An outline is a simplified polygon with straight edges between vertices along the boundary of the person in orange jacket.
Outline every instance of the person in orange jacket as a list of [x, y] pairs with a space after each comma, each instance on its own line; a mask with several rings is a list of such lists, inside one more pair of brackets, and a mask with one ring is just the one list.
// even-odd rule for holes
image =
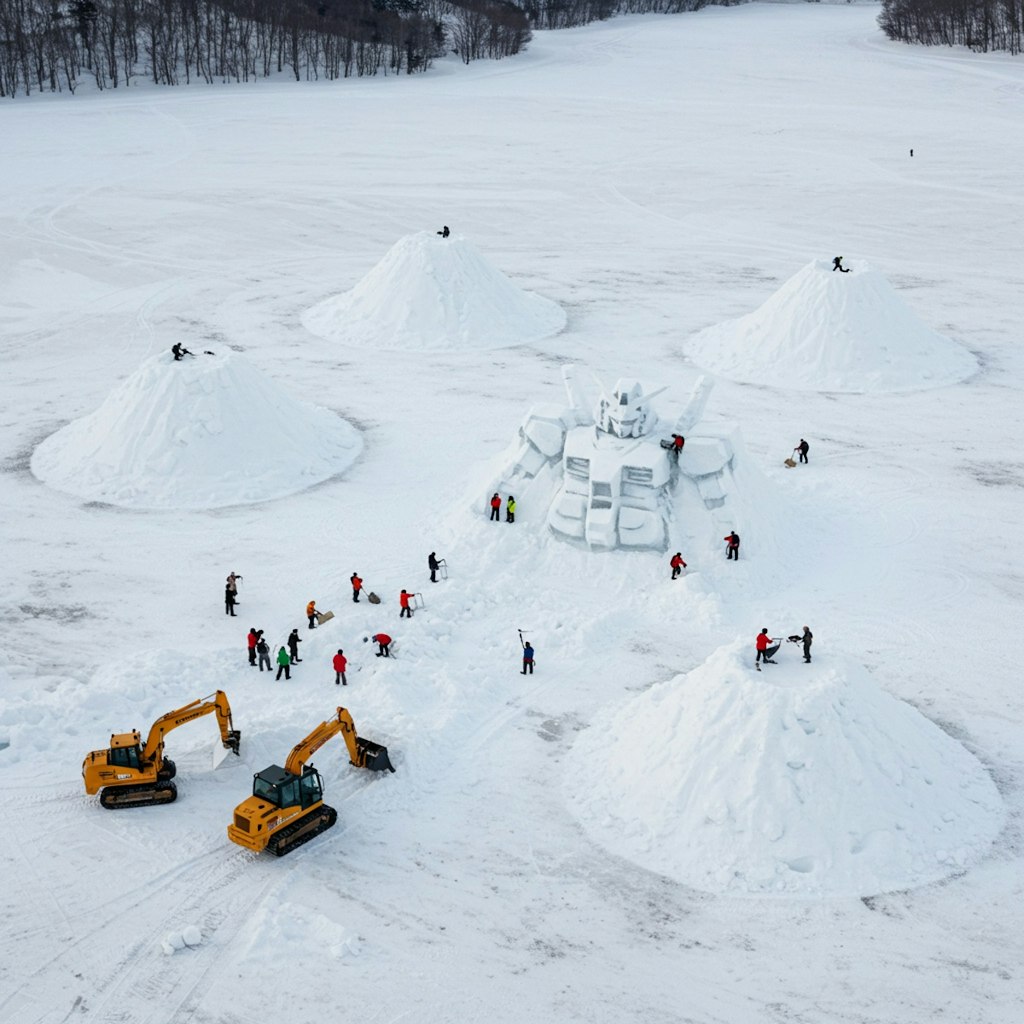
[[681, 553], [677, 552], [670, 560], [670, 564], [672, 571], [671, 579], [674, 580], [680, 575], [682, 568], [687, 568], [687, 563], [681, 558]]
[[362, 589], [363, 581], [355, 571], [350, 578], [353, 591], [353, 601], [358, 603], [361, 589]]
[[490, 521], [500, 521], [501, 497], [496, 491], [490, 500], [491, 516], [490, 514]]
[[400, 594], [400, 607], [401, 605], [400, 617], [412, 618], [412, 609], [410, 605], [410, 599], [413, 595], [403, 589]]
[[315, 605], [315, 601], [311, 600], [307, 605], [306, 609], [306, 613], [308, 620], [308, 628], [312, 629], [316, 627], [315, 619], [317, 615], [317, 611]]
[[346, 672], [347, 662], [342, 649], [338, 649], [337, 653], [333, 657], [333, 666], [336, 673], [336, 684], [347, 685]]

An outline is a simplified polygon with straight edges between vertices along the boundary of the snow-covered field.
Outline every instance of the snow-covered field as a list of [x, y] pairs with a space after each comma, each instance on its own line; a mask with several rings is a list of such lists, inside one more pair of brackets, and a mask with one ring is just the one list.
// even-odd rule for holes
[[[886, 43], [870, 6], [746, 6], [668, 18], [629, 18], [536, 38], [525, 56], [492, 64], [445, 63], [425, 77], [32, 99], [0, 106], [0, 273], [2, 566], [0, 1023], [240, 1024], [256, 1020], [405, 1022], [1016, 1023], [1022, 1019], [1022, 695], [1012, 660], [1024, 605], [1020, 250], [1024, 231], [1024, 62]], [[726, 353], [703, 420], [745, 438], [745, 485], [716, 516], [681, 505], [672, 527], [689, 569], [672, 583], [666, 553], [588, 552], [552, 537], [542, 508], [521, 499], [515, 525], [487, 522], [488, 492], [531, 405], [565, 402], [559, 367], [574, 362], [583, 381], [638, 377], [670, 425], [701, 371], [686, 355], [693, 334], [767, 308], [779, 363], [797, 359], [791, 389], [779, 367]], [[255, 772], [275, 762], [341, 702], [364, 736], [388, 745], [396, 775], [353, 769], [337, 740], [315, 756], [339, 825], [283, 860], [233, 846], [224, 833]], [[825, 334], [803, 348], [772, 298], [810, 263], [840, 254], [889, 283], [866, 291], [851, 323], [919, 325], [938, 352], [940, 387], [907, 391], [889, 375], [904, 339], [871, 337], [862, 366], [837, 365]], [[170, 734], [180, 798], [170, 806], [107, 812], [82, 790], [81, 759], [109, 739], [218, 688], [229, 693], [242, 750], [215, 768], [212, 718]], [[429, 289], [376, 269], [402, 239], [446, 225], [475, 253], [458, 287], [501, 278], [566, 310], [565, 330], [467, 322], [472, 303], [416, 312]], [[274, 649], [301, 626], [303, 662], [280, 684], [246, 664], [245, 632], [262, 626]], [[412, 339], [359, 338], [336, 316], [315, 335], [303, 324], [361, 283], [360, 316], [379, 298], [384, 329]], [[229, 474], [199, 447], [222, 438], [266, 453], [230, 502]], [[812, 667], [788, 643], [759, 676], [751, 663], [755, 633], [796, 634], [806, 622], [816, 634]], [[397, 639], [395, 660], [375, 659], [361, 637], [384, 629]], [[243, 574], [236, 623], [223, 615], [223, 577]], [[744, 536], [740, 562], [725, 562], [720, 515]], [[347, 579], [356, 570], [385, 602], [352, 604]], [[519, 628], [537, 646], [537, 674], [519, 675]], [[341, 646], [351, 658], [348, 689], [335, 688], [329, 657]], [[426, 607], [400, 622], [397, 592], [423, 591]], [[431, 549], [448, 561], [449, 579], [431, 585], [424, 564]], [[336, 618], [310, 633], [303, 612], [311, 597]], [[437, 321], [456, 335], [449, 350], [415, 329]], [[782, 466], [801, 436], [811, 443], [809, 466]], [[168, 361], [175, 340], [198, 352], [194, 365]]]

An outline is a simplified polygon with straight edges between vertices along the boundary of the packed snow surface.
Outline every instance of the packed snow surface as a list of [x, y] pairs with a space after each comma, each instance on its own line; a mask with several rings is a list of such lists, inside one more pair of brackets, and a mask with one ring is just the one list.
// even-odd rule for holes
[[567, 315], [557, 303], [519, 288], [459, 233], [444, 237], [424, 231], [401, 238], [377, 265], [350, 291], [322, 302], [306, 313], [302, 321], [311, 332], [329, 340], [388, 349], [439, 351], [496, 348], [538, 341], [563, 330]]
[[737, 381], [803, 389], [844, 392], [913, 390], [959, 382], [977, 370], [976, 359], [962, 346], [927, 327], [882, 274], [862, 260], [845, 261], [848, 272], [834, 271], [831, 262], [813, 260], [801, 269], [753, 313], [703, 330], [685, 344], [685, 353], [694, 363]]
[[1004, 822], [1004, 807], [990, 776], [971, 753], [909, 705], [885, 693], [862, 667], [847, 659], [831, 657], [805, 665], [799, 655], [781, 650], [762, 672], [754, 672], [752, 643], [737, 642], [714, 653], [703, 665], [600, 715], [573, 750], [569, 787], [578, 815], [593, 835], [617, 853], [695, 887], [713, 892], [761, 895], [862, 896], [924, 884], [966, 868], [986, 854]]
[[136, 508], [211, 508], [277, 498], [298, 491], [346, 470], [362, 450], [362, 437], [351, 425], [328, 410], [295, 399], [257, 369], [244, 357], [224, 348], [217, 353], [200, 352], [176, 362], [168, 351], [150, 358], [112, 392], [98, 410], [67, 425], [40, 443], [30, 463], [35, 476], [52, 486], [87, 499]]

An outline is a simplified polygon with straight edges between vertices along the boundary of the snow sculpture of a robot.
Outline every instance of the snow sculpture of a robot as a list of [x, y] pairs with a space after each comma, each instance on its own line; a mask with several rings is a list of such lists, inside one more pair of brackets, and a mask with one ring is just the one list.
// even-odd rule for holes
[[[694, 432], [714, 385], [703, 376], [698, 379], [684, 409], [672, 426], [660, 423], [650, 401], [666, 388], [646, 393], [638, 380], [619, 379], [610, 398], [603, 392], [592, 412], [588, 411], [571, 365], [562, 368], [569, 406], [534, 405], [523, 422], [512, 461], [505, 469], [498, 489], [517, 494], [546, 470], [562, 478], [547, 513], [547, 524], [555, 534], [600, 549], [665, 549], [669, 542], [673, 495], [684, 480], [692, 483], [705, 509], [717, 509], [725, 505], [731, 484], [734, 452], [728, 433]], [[661, 444], [674, 433], [685, 437], [685, 447], [679, 456]]]

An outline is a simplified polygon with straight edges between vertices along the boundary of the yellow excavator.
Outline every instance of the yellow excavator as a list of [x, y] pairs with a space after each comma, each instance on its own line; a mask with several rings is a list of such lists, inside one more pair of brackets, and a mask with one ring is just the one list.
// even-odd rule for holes
[[177, 772], [174, 762], [164, 756], [165, 735], [183, 724], [211, 713], [216, 713], [224, 747], [239, 755], [240, 732], [233, 728], [230, 706], [226, 695], [221, 690], [161, 716], [152, 726], [144, 747], [139, 730], [111, 735], [110, 748], [91, 752], [83, 762], [82, 773], [87, 794], [92, 795], [100, 791], [100, 805], [109, 809], [144, 806], [174, 802], [178, 790], [172, 780]]
[[328, 740], [340, 733], [344, 738], [352, 765], [370, 770], [395, 772], [386, 747], [358, 736], [351, 716], [347, 709], [338, 707], [334, 716], [322, 723], [291, 750], [284, 768], [274, 764], [254, 775], [253, 794], [235, 808], [233, 824], [226, 827], [230, 841], [255, 852], [268, 851], [276, 856], [283, 856], [336, 824], [337, 811], [323, 803], [323, 784], [321, 776], [307, 761]]

